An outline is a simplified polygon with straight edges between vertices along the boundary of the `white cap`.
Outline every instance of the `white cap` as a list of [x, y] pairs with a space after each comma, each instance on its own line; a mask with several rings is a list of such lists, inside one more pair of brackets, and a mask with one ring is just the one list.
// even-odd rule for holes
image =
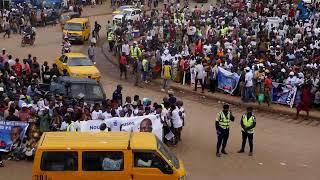
[[134, 41], [133, 44], [137, 44], [137, 41]]
[[250, 69], [250, 67], [246, 67], [245, 70], [249, 71]]
[[168, 54], [169, 52], [169, 50], [167, 48], [164, 52], [164, 54]]
[[21, 107], [23, 108], [28, 106], [27, 105], [26, 103], [22, 103]]
[[283, 68], [282, 67], [281, 72], [285, 73], [287, 71]]
[[289, 74], [291, 76], [295, 75], [293, 74], [295, 73], [291, 71]]
[[3, 92], [4, 90], [4, 88], [2, 87], [0, 87], [0, 91]]
[[7, 49], [3, 48], [2, 47], [2, 51], [5, 51]]
[[299, 78], [304, 78], [304, 77], [303, 73], [299, 72], [298, 75]]

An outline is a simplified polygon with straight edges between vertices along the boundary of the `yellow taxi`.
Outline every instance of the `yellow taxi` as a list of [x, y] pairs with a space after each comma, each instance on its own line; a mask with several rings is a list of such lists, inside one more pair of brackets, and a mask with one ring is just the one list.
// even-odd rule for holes
[[142, 132], [45, 132], [39, 141], [33, 164], [32, 179], [73, 180], [87, 180], [91, 179], [98, 180], [104, 180], [108, 179], [117, 180], [185, 180], [186, 176], [186, 172], [183, 163], [152, 133]]
[[91, 28], [90, 23], [88, 18], [73, 18], [65, 23], [63, 29], [63, 33], [68, 36], [69, 41], [74, 41], [83, 42], [89, 39], [91, 31]]
[[85, 55], [81, 53], [66, 53], [60, 56], [61, 57], [56, 58], [55, 63], [57, 66], [61, 74], [62, 74], [66, 73], [68, 76], [78, 78], [90, 78], [99, 81], [101, 77], [101, 73], [100, 72], [95, 65], [96, 64]]

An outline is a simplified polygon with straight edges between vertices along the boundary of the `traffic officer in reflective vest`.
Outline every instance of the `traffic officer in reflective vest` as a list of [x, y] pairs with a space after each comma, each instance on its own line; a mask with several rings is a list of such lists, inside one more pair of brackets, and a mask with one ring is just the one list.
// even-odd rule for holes
[[249, 144], [250, 148], [249, 156], [252, 156], [253, 154], [253, 139], [254, 129], [256, 125], [256, 119], [252, 112], [253, 110], [252, 106], [247, 108], [247, 113], [242, 116], [241, 118], [242, 136], [242, 146], [238, 153], [244, 153], [245, 151], [246, 140], [248, 139], [249, 140]]
[[115, 35], [113, 31], [110, 31], [108, 34], [107, 38], [109, 45], [109, 51], [112, 52], [114, 47], [115, 41]]
[[220, 152], [221, 144], [222, 146], [221, 153], [226, 154], [228, 153], [225, 150], [229, 136], [229, 133], [230, 121], [234, 121], [234, 117], [229, 109], [229, 105], [225, 104], [224, 106], [223, 104], [223, 110], [217, 114], [215, 126], [216, 126], [217, 135], [218, 139], [216, 149], [216, 156], [219, 157], [221, 156]]

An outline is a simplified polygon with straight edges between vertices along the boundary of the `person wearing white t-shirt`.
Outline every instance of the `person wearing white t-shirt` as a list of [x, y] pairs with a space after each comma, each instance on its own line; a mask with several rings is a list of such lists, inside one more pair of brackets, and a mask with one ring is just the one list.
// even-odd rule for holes
[[246, 70], [245, 79], [245, 99], [246, 101], [251, 100], [255, 101], [255, 95], [253, 93], [253, 74], [249, 67], [246, 67], [245, 70]]
[[110, 131], [114, 132], [118, 132], [121, 131], [121, 127], [122, 123], [121, 119], [116, 117], [116, 118], [107, 119], [106, 122], [108, 128], [110, 128]]
[[103, 114], [102, 114], [104, 118], [104, 120], [112, 118], [112, 117], [111, 113], [110, 113], [106, 111], [107, 112], [103, 112]]
[[204, 67], [200, 61], [198, 61], [196, 66], [195, 67], [195, 87], [194, 91], [197, 91], [197, 86], [199, 81], [201, 86], [202, 90], [202, 93], [204, 93], [204, 84], [203, 79], [204, 81], [205, 72]]
[[[171, 115], [172, 124], [174, 129], [174, 134], [176, 138], [177, 141], [181, 141], [181, 132], [183, 124], [183, 122], [181, 118], [180, 117], [179, 111], [177, 107], [175, 105], [171, 105], [170, 109]], [[176, 141], [175, 143], [177, 143]]]
[[130, 47], [127, 41], [124, 41], [126, 42], [122, 45], [121, 50], [122, 54], [123, 53], [128, 57], [129, 57], [130, 51]]
[[296, 76], [294, 76], [294, 72], [290, 72], [289, 75], [289, 76], [286, 81], [286, 85], [292, 86], [292, 87], [296, 86], [297, 80]]
[[92, 120], [100, 120], [98, 119], [102, 120], [103, 118], [103, 114], [101, 110], [100, 111], [100, 106], [99, 105], [95, 105], [94, 110], [91, 114]]

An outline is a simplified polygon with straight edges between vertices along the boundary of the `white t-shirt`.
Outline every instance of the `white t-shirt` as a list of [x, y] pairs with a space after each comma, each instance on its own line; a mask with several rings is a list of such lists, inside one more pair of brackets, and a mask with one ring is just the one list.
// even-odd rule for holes
[[108, 119], [106, 120], [107, 124], [107, 128], [108, 126], [111, 130], [112, 131], [118, 131], [116, 132], [120, 131], [121, 123], [122, 123], [121, 119], [117, 118], [111, 118], [113, 119]]
[[195, 71], [197, 75], [197, 77], [195, 78], [199, 79], [203, 79], [205, 74], [203, 73], [205, 72], [204, 68], [202, 64], [197, 64], [195, 67]]
[[130, 52], [129, 45], [128, 44], [124, 44], [123, 43], [121, 52], [124, 53], [125, 53], [125, 55], [129, 56]]
[[252, 87], [253, 85], [253, 80], [252, 82], [253, 78], [253, 73], [250, 71], [246, 73], [245, 76], [246, 85], [244, 86], [248, 87]]
[[102, 114], [104, 118], [104, 120], [112, 118], [112, 117], [111, 113], [109, 113], [106, 111], [102, 113]]
[[171, 117], [173, 125], [174, 128], [178, 128], [182, 127], [183, 123], [181, 117], [180, 119], [179, 110], [177, 107], [176, 109], [172, 111], [172, 115]]
[[295, 86], [297, 82], [297, 80], [296, 76], [293, 76], [292, 78], [289, 76], [286, 81], [287, 86], [288, 85]]
[[92, 116], [92, 120], [96, 120], [101, 119], [102, 116], [103, 118], [103, 114], [101, 110], [100, 109], [97, 113], [97, 111], [93, 111], [91, 115]]

